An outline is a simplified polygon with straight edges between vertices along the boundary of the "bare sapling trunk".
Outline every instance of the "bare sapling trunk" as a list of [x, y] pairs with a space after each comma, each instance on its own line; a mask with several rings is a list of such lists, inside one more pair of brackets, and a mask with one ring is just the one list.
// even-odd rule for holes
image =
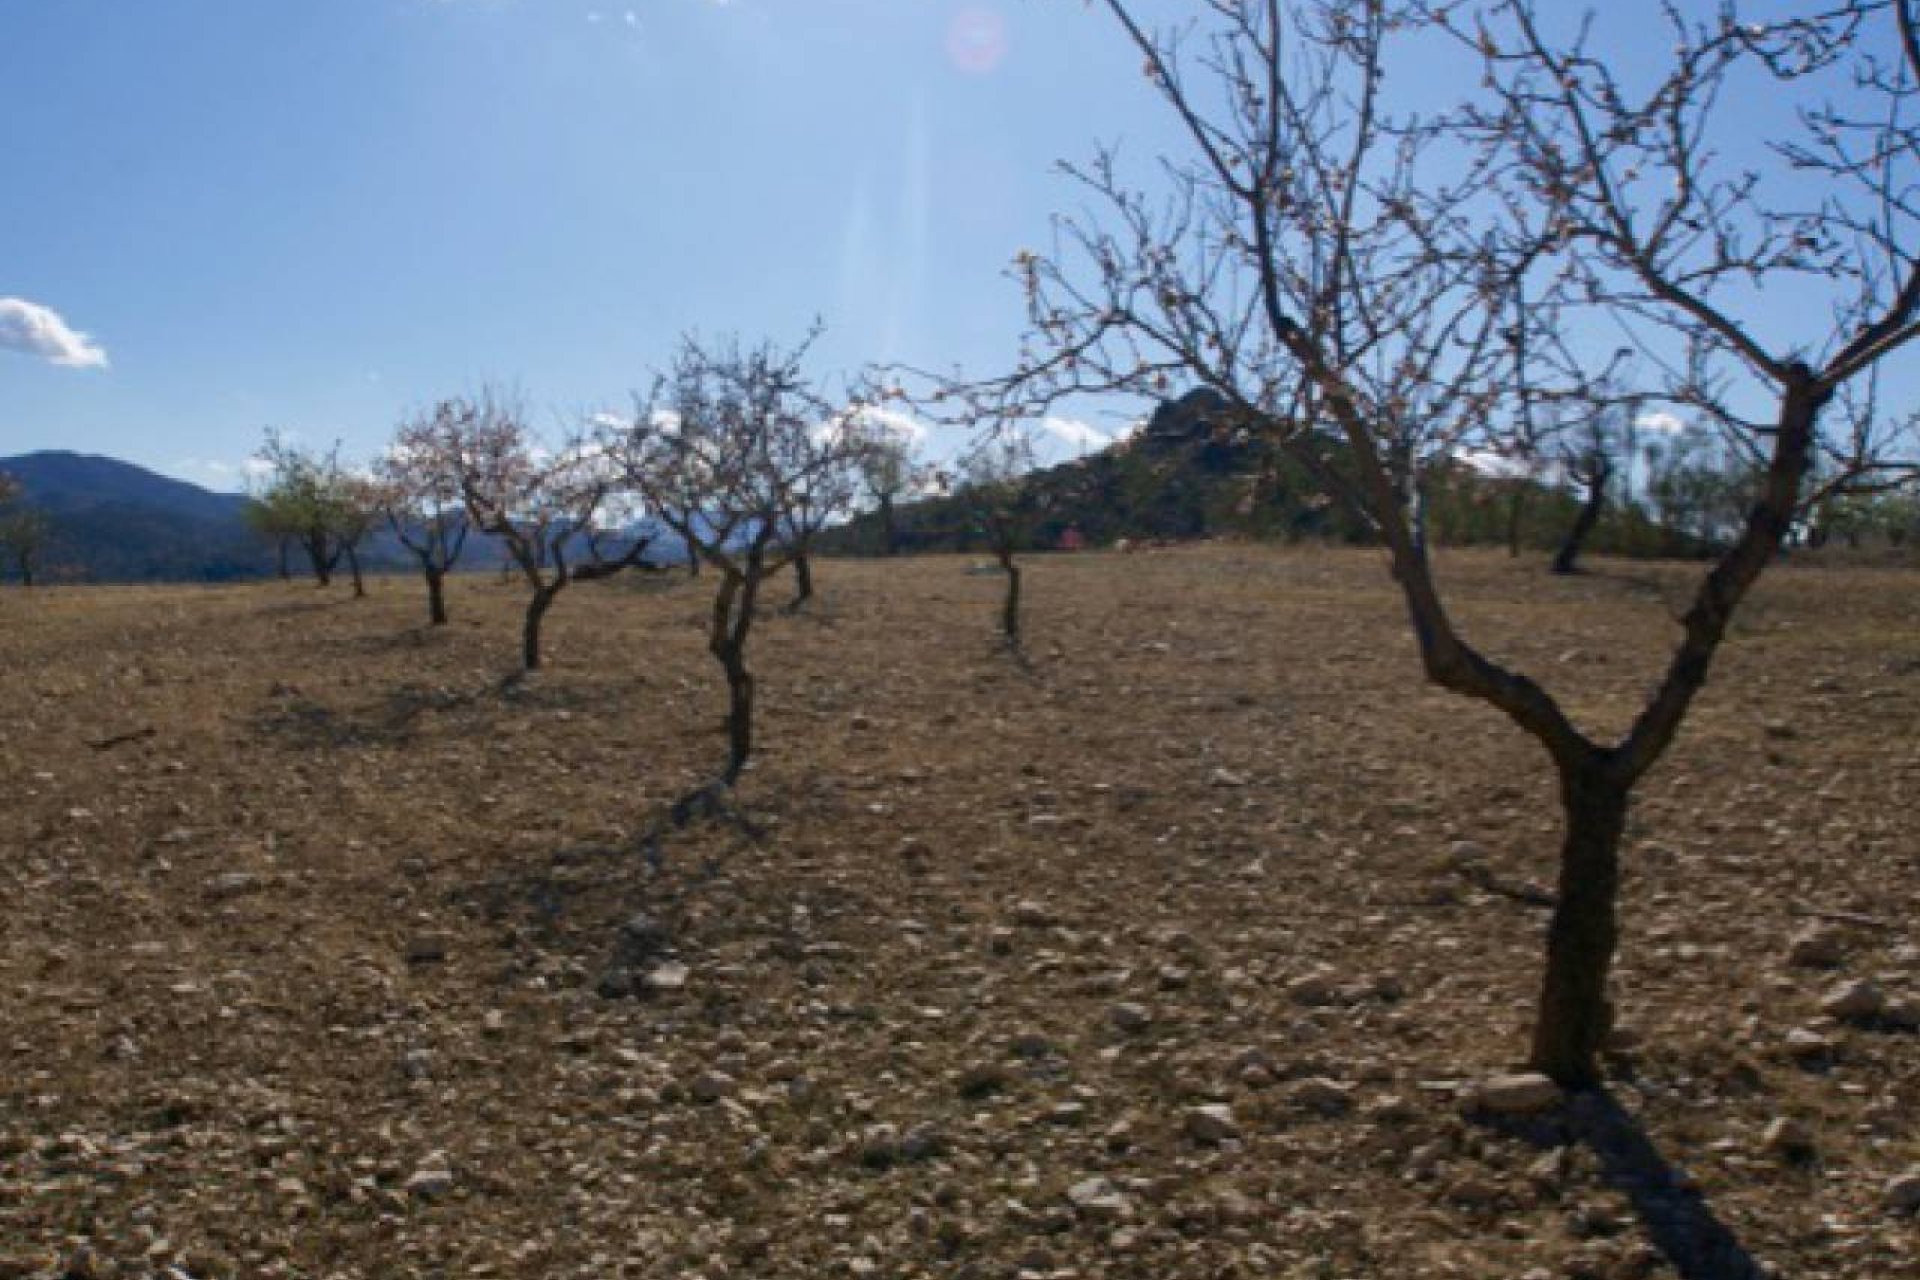
[[789, 605], [789, 611], [799, 611], [815, 596], [809, 551], [802, 545], [796, 549], [793, 558], [796, 580], [795, 594]]
[[542, 659], [541, 640], [542, 622], [557, 596], [568, 582], [564, 577], [543, 585], [536, 585], [530, 597], [523, 623], [523, 669], [529, 672], [539, 670]]
[[1565, 826], [1559, 866], [1558, 893], [1548, 933], [1546, 966], [1531, 1054], [1531, 1066], [1565, 1086], [1583, 1088], [1598, 1084], [1598, 1058], [1613, 1024], [1607, 986], [1618, 937], [1616, 916], [1619, 880], [1619, 850], [1629, 804], [1629, 784], [1614, 777], [1605, 753], [1596, 752], [1574, 767], [1561, 766], [1560, 785]]
[[752, 625], [757, 595], [765, 570], [762, 545], [753, 546], [738, 568], [726, 567], [714, 601], [708, 648], [721, 665], [728, 684], [729, 708], [726, 722], [729, 748], [727, 763], [720, 779], [729, 788], [737, 782], [751, 755], [753, 735], [754, 678], [745, 663], [746, 644]]
[[339, 551], [332, 546], [327, 535], [323, 533], [314, 533], [304, 536], [303, 543], [317, 585], [322, 588], [330, 586], [333, 573], [339, 558]]
[[365, 598], [366, 594], [363, 577], [356, 547], [349, 542], [343, 546], [344, 553], [349, 565], [353, 589], [354, 598]]
[[1587, 476], [1587, 489], [1584, 501], [1574, 523], [1558, 551], [1552, 565], [1552, 572], [1562, 575], [1570, 575], [1577, 572], [1577, 561], [1586, 541], [1596, 526], [1604, 508], [1606, 489], [1612, 475], [1612, 464], [1602, 456], [1595, 460]]
[[891, 557], [897, 553], [898, 541], [894, 500], [891, 493], [881, 493], [879, 500], [878, 513], [882, 540], [881, 551], [882, 556]]
[[995, 549], [996, 556], [1007, 578], [1007, 586], [1001, 613], [1001, 628], [1007, 644], [1018, 647], [1020, 641], [1021, 569], [1016, 562], [1011, 542], [999, 542]]

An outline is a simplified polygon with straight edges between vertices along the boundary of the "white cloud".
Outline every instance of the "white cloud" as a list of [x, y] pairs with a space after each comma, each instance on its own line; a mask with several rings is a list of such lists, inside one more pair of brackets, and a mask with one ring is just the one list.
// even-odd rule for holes
[[1688, 424], [1676, 415], [1666, 411], [1655, 411], [1646, 414], [1637, 419], [1635, 424], [1639, 429], [1663, 435], [1678, 435], [1688, 431]]
[[1540, 478], [1547, 469], [1538, 462], [1488, 449], [1463, 449], [1455, 455], [1457, 460], [1482, 476], [1494, 479]]
[[1039, 424], [1042, 430], [1071, 447], [1077, 449], [1103, 449], [1112, 442], [1107, 434], [1078, 419], [1053, 416], [1046, 416]]
[[0, 297], [0, 349], [43, 358], [56, 365], [75, 368], [104, 368], [107, 364], [106, 352], [86, 334], [72, 329], [62, 317], [50, 308], [15, 297]]
[[237, 492], [247, 489], [253, 482], [265, 479], [273, 470], [271, 463], [257, 457], [250, 457], [238, 462], [216, 459], [187, 458], [177, 460], [164, 468], [164, 474], [219, 492]]

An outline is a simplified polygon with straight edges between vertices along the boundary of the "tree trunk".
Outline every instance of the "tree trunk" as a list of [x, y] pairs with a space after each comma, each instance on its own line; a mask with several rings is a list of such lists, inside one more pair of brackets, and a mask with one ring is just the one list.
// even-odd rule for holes
[[763, 545], [755, 545], [746, 556], [744, 570], [723, 570], [710, 621], [709, 650], [722, 666], [730, 689], [727, 723], [729, 754], [721, 782], [730, 787], [736, 783], [751, 754], [754, 680], [745, 663], [746, 646], [763, 569]]
[[564, 580], [536, 589], [529, 601], [523, 625], [523, 668], [528, 671], [538, 670], [541, 665], [541, 630], [543, 619], [558, 593], [565, 585]]
[[1556, 574], [1569, 575], [1577, 572], [1577, 559], [1587, 538], [1597, 524], [1604, 505], [1606, 486], [1611, 474], [1611, 467], [1602, 461], [1594, 469], [1589, 480], [1586, 499], [1572, 527], [1554, 559], [1551, 570]]
[[796, 553], [793, 561], [796, 578], [796, 593], [789, 607], [794, 610], [798, 610], [814, 597], [814, 588], [809, 555], [803, 550]]
[[307, 537], [303, 542], [317, 583], [322, 588], [330, 586], [337, 553], [330, 554], [328, 543], [324, 535]]
[[1577, 765], [1560, 769], [1565, 828], [1556, 905], [1549, 929], [1546, 970], [1534, 1036], [1532, 1066], [1568, 1088], [1587, 1088], [1599, 1082], [1598, 1055], [1611, 1026], [1611, 1008], [1607, 998], [1608, 977], [1617, 941], [1616, 907], [1619, 881], [1619, 850], [1630, 798], [1629, 785], [1611, 776], [1598, 754]]
[[448, 624], [448, 617], [444, 595], [444, 570], [430, 565], [425, 569], [431, 626], [442, 626]]
[[881, 555], [890, 557], [896, 554], [898, 541], [893, 495], [889, 494], [882, 494], [879, 499], [879, 508], [878, 512], [881, 526], [882, 542]]
[[354, 598], [365, 598], [366, 594], [360, 564], [355, 546], [351, 544], [346, 544], [343, 549], [349, 565], [353, 587]]
[[721, 658], [729, 686], [729, 709], [728, 720], [729, 756], [723, 779], [729, 787], [736, 782], [749, 758], [752, 746], [752, 719], [754, 692], [754, 680], [744, 661], [743, 646], [728, 643]]
[[696, 543], [690, 535], [685, 538], [685, 542], [688, 559], [688, 577], [697, 578], [701, 571], [701, 557]]
[[1007, 589], [1002, 612], [1001, 623], [1004, 636], [1008, 643], [1018, 645], [1020, 638], [1021, 572], [1010, 549], [1004, 549], [997, 552], [1001, 564], [1007, 576]]

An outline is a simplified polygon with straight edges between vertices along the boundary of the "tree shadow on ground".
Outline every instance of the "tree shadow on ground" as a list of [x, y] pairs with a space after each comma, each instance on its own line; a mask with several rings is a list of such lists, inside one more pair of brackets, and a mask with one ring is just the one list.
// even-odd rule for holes
[[1609, 1091], [1602, 1089], [1574, 1095], [1558, 1114], [1533, 1121], [1483, 1119], [1487, 1125], [1542, 1147], [1581, 1143], [1595, 1155], [1603, 1182], [1626, 1195], [1650, 1242], [1684, 1280], [1762, 1280], [1769, 1274], [1747, 1251], [1731, 1228], [1721, 1221], [1689, 1177], [1669, 1162], [1638, 1122]]

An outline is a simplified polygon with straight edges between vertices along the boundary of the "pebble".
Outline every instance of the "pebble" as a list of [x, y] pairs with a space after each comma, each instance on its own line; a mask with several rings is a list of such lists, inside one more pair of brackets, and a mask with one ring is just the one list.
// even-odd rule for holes
[[423, 1199], [433, 1199], [451, 1191], [455, 1180], [447, 1158], [444, 1152], [434, 1152], [425, 1158], [419, 1167], [405, 1180], [404, 1189], [408, 1194]]
[[1844, 960], [1844, 951], [1840, 934], [1830, 927], [1816, 926], [1796, 934], [1789, 942], [1787, 954], [1788, 964], [1798, 967], [1827, 969], [1837, 967]]
[[732, 1077], [718, 1070], [708, 1070], [695, 1077], [689, 1086], [690, 1095], [697, 1101], [704, 1103], [710, 1103], [731, 1095], [736, 1090], [736, 1083]]
[[662, 964], [648, 972], [643, 979], [643, 984], [648, 990], [657, 994], [677, 992], [685, 989], [690, 977], [690, 968], [682, 963], [670, 961]]
[[1011, 911], [1011, 919], [1017, 925], [1028, 928], [1045, 928], [1055, 923], [1055, 916], [1041, 903], [1031, 899], [1025, 899], [1015, 903]]
[[1285, 1091], [1286, 1100], [1295, 1107], [1329, 1116], [1343, 1114], [1352, 1108], [1353, 1102], [1353, 1090], [1351, 1086], [1326, 1078], [1316, 1077], [1295, 1081]]
[[1184, 1123], [1185, 1131], [1190, 1138], [1204, 1145], [1215, 1145], [1240, 1137], [1241, 1131], [1230, 1107], [1224, 1104], [1204, 1104], [1187, 1109]]
[[1150, 1026], [1153, 1020], [1151, 1012], [1143, 1005], [1132, 1002], [1122, 1002], [1112, 1006], [1108, 1013], [1109, 1021], [1119, 1030], [1129, 1033], [1138, 1033]]
[[1809, 1028], [1801, 1027], [1789, 1030], [1785, 1043], [1788, 1054], [1797, 1060], [1808, 1061], [1827, 1057], [1835, 1051], [1835, 1042], [1829, 1037]]
[[1813, 1135], [1805, 1124], [1791, 1117], [1776, 1117], [1763, 1132], [1761, 1146], [1765, 1152], [1793, 1160], [1804, 1160], [1814, 1155], [1816, 1148]]
[[1820, 1007], [1824, 1014], [1846, 1021], [1859, 1021], [1874, 1018], [1885, 1007], [1886, 999], [1881, 989], [1869, 980], [1857, 979], [1844, 982], [1829, 990], [1821, 1000]]
[[1067, 1198], [1083, 1215], [1101, 1219], [1123, 1219], [1131, 1215], [1132, 1207], [1127, 1197], [1106, 1177], [1090, 1177], [1075, 1184], [1068, 1189]]
[[1920, 1166], [1916, 1166], [1890, 1179], [1883, 1190], [1883, 1202], [1886, 1208], [1896, 1214], [1920, 1214]]

